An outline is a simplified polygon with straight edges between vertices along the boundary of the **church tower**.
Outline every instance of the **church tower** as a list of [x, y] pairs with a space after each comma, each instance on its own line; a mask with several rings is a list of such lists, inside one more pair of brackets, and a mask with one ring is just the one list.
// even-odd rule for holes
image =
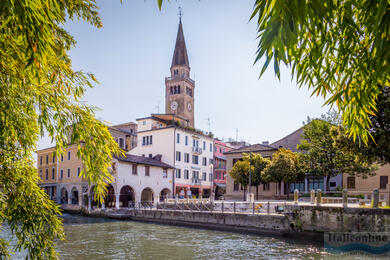
[[174, 114], [188, 120], [189, 126], [194, 127], [194, 94], [195, 82], [190, 77], [190, 68], [183, 31], [182, 23], [180, 18], [176, 41], [175, 47], [170, 70], [171, 72], [171, 76], [165, 79], [166, 90], [165, 109], [166, 114]]

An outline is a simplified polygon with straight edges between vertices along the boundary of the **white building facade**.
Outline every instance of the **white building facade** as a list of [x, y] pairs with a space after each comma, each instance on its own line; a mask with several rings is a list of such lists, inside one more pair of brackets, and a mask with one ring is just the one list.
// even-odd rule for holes
[[180, 125], [184, 122], [180, 117], [166, 114], [155, 114], [150, 117], [137, 119], [138, 123], [138, 141], [137, 146], [128, 153], [146, 157], [153, 157], [157, 155], [161, 155], [161, 161], [175, 168], [175, 173], [173, 177], [172, 188], [173, 193], [180, 197], [208, 197], [212, 194], [213, 177], [212, 173], [213, 155], [214, 144], [213, 143], [213, 137], [204, 134], [189, 127], [181, 127]]

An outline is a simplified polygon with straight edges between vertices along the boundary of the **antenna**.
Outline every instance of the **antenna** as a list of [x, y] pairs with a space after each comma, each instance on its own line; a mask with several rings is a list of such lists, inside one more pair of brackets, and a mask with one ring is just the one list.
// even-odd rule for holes
[[158, 101], [157, 104], [156, 109], [157, 107], [158, 115], [159, 113], [160, 105], [160, 101]]
[[211, 122], [210, 118], [206, 118], [205, 120], [207, 121], [209, 130], [209, 134], [211, 131]]
[[236, 142], [238, 142], [238, 128], [236, 128]]

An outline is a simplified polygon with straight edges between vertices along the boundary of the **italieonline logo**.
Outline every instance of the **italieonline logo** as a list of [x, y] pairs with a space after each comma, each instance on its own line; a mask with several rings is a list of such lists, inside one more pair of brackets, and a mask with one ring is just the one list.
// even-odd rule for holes
[[335, 254], [353, 254], [360, 253], [358, 254], [381, 255], [390, 255], [390, 232], [328, 232], [324, 234], [324, 247], [327, 252]]

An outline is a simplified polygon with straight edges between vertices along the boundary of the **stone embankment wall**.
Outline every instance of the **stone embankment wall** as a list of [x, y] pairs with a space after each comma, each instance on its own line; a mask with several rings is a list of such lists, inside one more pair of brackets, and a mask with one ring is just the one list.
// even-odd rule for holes
[[124, 220], [129, 220], [158, 223], [182, 226], [187, 226], [199, 228], [206, 228], [218, 230], [242, 232], [256, 234], [278, 235], [285, 236], [308, 239], [323, 240], [323, 232], [360, 232], [364, 231], [379, 232], [390, 232], [390, 210], [380, 209], [349, 208], [345, 209], [339, 207], [295, 206], [289, 205], [287, 214], [257, 214], [222, 212], [215, 211], [211, 212], [199, 211], [184, 211], [147, 209], [143, 210], [127, 210], [123, 209], [119, 210], [96, 210], [90, 211], [84, 210], [80, 213], [90, 216], [114, 218]]
[[288, 217], [291, 227], [293, 224], [295, 230], [300, 231], [330, 232], [361, 232], [365, 231], [370, 232], [390, 232], [390, 209], [354, 208], [327, 207], [321, 206], [322, 207], [313, 206], [289, 206], [292, 213]]

